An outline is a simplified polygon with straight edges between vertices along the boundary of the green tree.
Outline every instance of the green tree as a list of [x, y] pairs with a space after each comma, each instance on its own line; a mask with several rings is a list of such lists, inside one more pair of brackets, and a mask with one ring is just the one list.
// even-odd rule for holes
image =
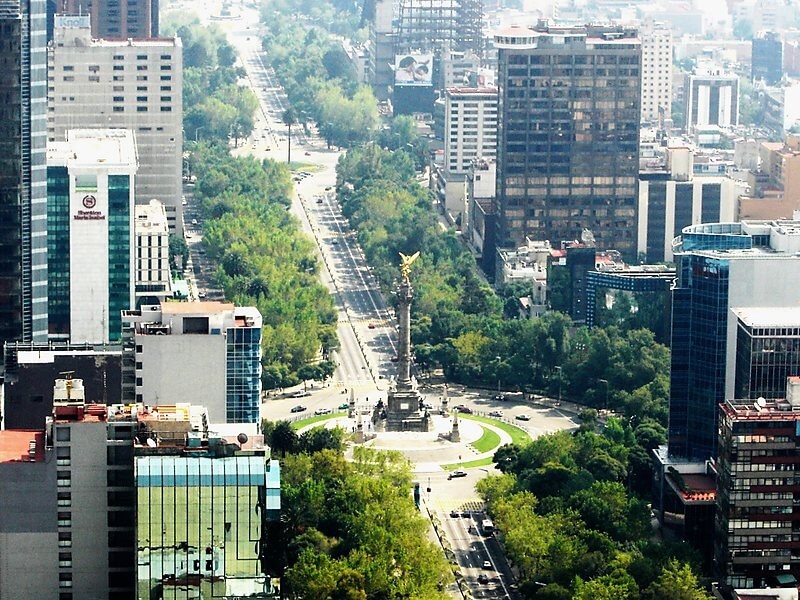
[[276, 424], [271, 433], [269, 442], [272, 450], [278, 453], [282, 456], [286, 456], [286, 454], [295, 452], [298, 444], [298, 437], [295, 431], [289, 422], [285, 421], [281, 421]]
[[284, 111], [281, 118], [282, 122], [286, 125], [288, 129], [287, 142], [287, 164], [291, 163], [291, 127], [297, 123], [297, 119], [296, 114], [291, 107]]
[[702, 589], [695, 574], [689, 565], [680, 563], [673, 559], [667, 563], [657, 580], [650, 585], [642, 596], [642, 600], [657, 600], [663, 598], [668, 598], [676, 600], [711, 600], [712, 596]]

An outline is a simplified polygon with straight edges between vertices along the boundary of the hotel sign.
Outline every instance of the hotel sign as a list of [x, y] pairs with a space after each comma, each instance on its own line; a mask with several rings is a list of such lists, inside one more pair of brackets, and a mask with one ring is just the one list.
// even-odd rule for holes
[[97, 204], [97, 198], [93, 195], [89, 194], [82, 197], [81, 204], [85, 210], [78, 210], [76, 214], [72, 215], [74, 220], [105, 220], [107, 216], [98, 210], [94, 210]]

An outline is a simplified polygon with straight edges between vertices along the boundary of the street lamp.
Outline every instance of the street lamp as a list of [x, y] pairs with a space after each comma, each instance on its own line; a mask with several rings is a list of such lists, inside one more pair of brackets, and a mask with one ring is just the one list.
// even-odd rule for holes
[[608, 380], [600, 378], [597, 381], [600, 383], [604, 383], [605, 385], [605, 400], [602, 408], [607, 410], [608, 406], [609, 384]]
[[559, 373], [558, 378], [559, 383], [558, 400], [557, 404], [559, 407], [561, 403], [562, 393], [562, 367], [560, 366], [555, 366], [555, 368], [558, 372]]
[[496, 357], [497, 365], [497, 378], [498, 376], [497, 390], [498, 396], [501, 392], [501, 385], [500, 370], [501, 358], [498, 354]]

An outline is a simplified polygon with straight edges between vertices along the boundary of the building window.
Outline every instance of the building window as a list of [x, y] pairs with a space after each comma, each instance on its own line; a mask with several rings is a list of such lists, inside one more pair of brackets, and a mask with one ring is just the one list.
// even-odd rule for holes
[[161, 108], [161, 112], [171, 112], [171, 107], [169, 106], [162, 106]]
[[124, 81], [124, 76], [120, 75], [114, 75], [113, 77], [113, 81], [117, 82], [121, 82]]
[[137, 101], [140, 102], [146, 102], [148, 98], [146, 97], [148, 96], [137, 96]]
[[171, 60], [171, 55], [167, 54], [163, 54], [160, 56], [161, 60]]
[[146, 71], [147, 69], [147, 65], [137, 65], [137, 71]]
[[113, 101], [116, 102], [123, 102], [124, 100], [124, 96], [113, 96]]
[[113, 60], [124, 60], [124, 55], [114, 55], [113, 58]]
[[66, 427], [56, 427], [56, 440], [60, 442], [70, 442], [71, 432], [70, 428], [65, 426]]
[[161, 96], [160, 99], [163, 102], [170, 102], [171, 100], [171, 96]]
[[92, 75], [88, 77], [89, 82], [98, 82], [100, 81], [100, 77], [95, 75]]
[[160, 78], [161, 81], [171, 81], [171, 75], [161, 75]]
[[74, 81], [74, 76], [64, 76], [62, 80], [66, 82], [70, 82]]
[[124, 71], [124, 65], [114, 65], [113, 68], [114, 71]]
[[162, 85], [160, 88], [161, 91], [171, 91], [171, 85]]
[[114, 106], [113, 108], [113, 112], [124, 112], [124, 107], [122, 106]]
[[137, 55], [137, 60], [145, 60], [147, 59], [147, 55]]
[[145, 106], [138, 106], [137, 108], [137, 112], [147, 112], [148, 110], [149, 109]]
[[160, 69], [163, 71], [170, 71], [171, 69], [171, 65], [161, 65]]
[[136, 77], [136, 81], [148, 81], [148, 76], [144, 75], [139, 75]]
[[147, 86], [137, 86], [137, 91], [147, 91]]

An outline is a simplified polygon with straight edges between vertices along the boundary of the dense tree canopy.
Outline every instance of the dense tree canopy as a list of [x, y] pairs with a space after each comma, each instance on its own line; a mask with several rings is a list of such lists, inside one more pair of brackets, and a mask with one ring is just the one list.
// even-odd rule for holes
[[[263, 384], [267, 389], [297, 384], [304, 373], [308, 375], [310, 367], [336, 347], [336, 313], [328, 291], [318, 282], [318, 267], [311, 240], [301, 233], [298, 223], [287, 211], [291, 186], [290, 175], [287, 167], [269, 160], [260, 162], [251, 157], [234, 158], [222, 146], [199, 144], [190, 158], [192, 171], [198, 174], [195, 192], [206, 218], [203, 243], [211, 260], [219, 265], [215, 277], [224, 290], [227, 298], [239, 305], [255, 305], [263, 316], [262, 339]], [[324, 380], [332, 372], [332, 365], [322, 362], [312, 370]]]
[[[327, 447], [317, 449], [307, 446], [294, 454], [288, 453], [282, 461], [282, 521], [273, 535], [271, 563], [283, 574], [283, 587], [287, 598], [328, 600], [332, 598], [365, 599], [402, 598], [424, 600], [446, 598], [442, 591], [449, 570], [440, 551], [427, 537], [429, 524], [417, 511], [411, 497], [412, 486], [410, 464], [398, 453], [383, 453], [361, 447], [355, 449], [353, 462], [346, 462], [340, 450]], [[298, 444], [302, 446], [303, 434]]]

